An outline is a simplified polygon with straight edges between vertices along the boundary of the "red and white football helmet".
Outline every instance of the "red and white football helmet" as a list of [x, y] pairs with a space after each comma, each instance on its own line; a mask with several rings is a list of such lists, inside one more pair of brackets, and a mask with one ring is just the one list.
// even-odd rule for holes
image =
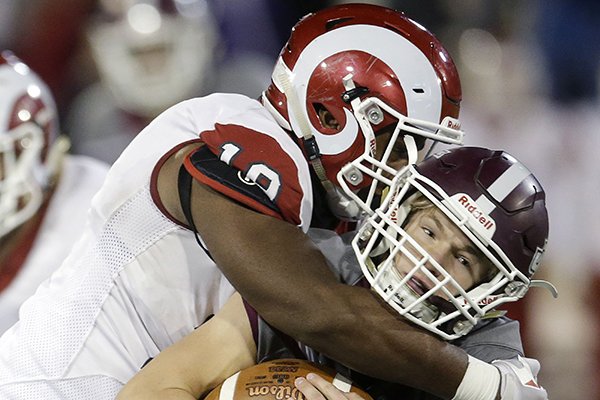
[[58, 122], [54, 100], [47, 86], [22, 62], [12, 52], [4, 51], [0, 54], [0, 224], [0, 238], [29, 219], [39, 208], [43, 200], [43, 193], [58, 168], [56, 140], [58, 131]]
[[[435, 154], [419, 164], [410, 166], [395, 178], [391, 193], [372, 217], [368, 218], [353, 241], [353, 246], [364, 274], [374, 290], [388, 303], [406, 318], [448, 340], [455, 339], [469, 332], [481, 318], [497, 315], [496, 306], [522, 298], [531, 286], [547, 287], [556, 297], [556, 289], [548, 282], [530, 279], [538, 267], [546, 246], [548, 235], [548, 216], [545, 203], [545, 193], [538, 181], [524, 165], [505, 152], [475, 147], [458, 147]], [[492, 275], [471, 288], [463, 287], [412, 237], [404, 230], [415, 199], [423, 196], [454, 223], [493, 266]], [[415, 265], [409, 272], [400, 272], [394, 267], [398, 254]], [[427, 284], [418, 280], [425, 279]]]
[[[456, 68], [450, 56], [433, 34], [401, 13], [384, 7], [365, 4], [346, 4], [332, 7], [306, 16], [294, 27], [287, 43], [283, 48], [272, 75], [272, 83], [263, 95], [263, 103], [283, 128], [294, 133], [328, 192], [330, 205], [335, 214], [342, 219], [356, 220], [372, 213], [371, 206], [379, 182], [389, 185], [396, 172], [387, 162], [397, 141], [404, 140], [409, 162], [414, 162], [426, 138], [452, 144], [461, 144], [463, 135], [457, 120], [461, 98], [461, 86]], [[375, 138], [379, 131], [394, 125], [392, 137], [384, 151], [375, 149]], [[339, 123], [339, 129], [324, 127], [318, 116], [320, 109], [328, 110]], [[369, 187], [369, 194], [358, 197], [357, 191]], [[377, 160], [375, 154], [382, 154]]]
[[216, 25], [205, 0], [100, 0], [100, 10], [91, 21], [87, 34], [93, 57], [103, 82], [111, 92], [120, 108], [140, 117], [152, 118], [169, 107], [181, 101], [197, 95], [207, 83], [215, 63], [217, 38]]

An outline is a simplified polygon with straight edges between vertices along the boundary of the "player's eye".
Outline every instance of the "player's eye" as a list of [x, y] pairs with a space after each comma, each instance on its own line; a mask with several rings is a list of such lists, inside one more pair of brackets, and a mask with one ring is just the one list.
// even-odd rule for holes
[[431, 229], [426, 226], [422, 226], [421, 228], [422, 230], [425, 234], [426, 235], [432, 238], [435, 238], [435, 234]]
[[471, 263], [469, 259], [461, 255], [458, 255], [457, 258], [458, 262], [462, 265], [468, 268], [472, 267], [471, 266]]

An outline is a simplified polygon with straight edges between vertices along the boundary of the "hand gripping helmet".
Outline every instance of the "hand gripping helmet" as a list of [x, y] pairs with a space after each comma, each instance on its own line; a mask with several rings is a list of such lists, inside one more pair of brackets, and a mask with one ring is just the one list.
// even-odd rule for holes
[[[272, 83], [262, 96], [263, 103], [283, 128], [293, 132], [327, 191], [332, 211], [342, 219], [358, 219], [372, 212], [370, 208], [378, 181], [388, 185], [397, 170], [386, 163], [397, 141], [404, 139], [409, 163], [416, 161], [419, 148], [427, 138], [453, 144], [462, 143], [462, 133], [457, 119], [461, 97], [460, 80], [453, 61], [437, 39], [425, 28], [396, 11], [379, 6], [364, 4], [346, 4], [332, 7], [306, 16], [297, 23], [281, 53], [272, 75]], [[385, 149], [375, 149], [376, 137], [384, 127], [389, 132], [391, 126], [393, 133]], [[319, 114], [321, 110], [327, 110], [339, 124], [335, 129], [320, 123]], [[356, 192], [369, 187], [368, 195], [359, 197]]]
[[59, 148], [64, 147], [56, 142], [58, 128], [55, 104], [48, 88], [28, 67], [9, 51], [3, 51], [0, 56], [0, 233], [2, 237], [29, 219], [39, 208], [43, 199], [43, 191], [49, 184], [57, 169]]
[[[411, 165], [394, 179], [391, 193], [374, 215], [368, 218], [353, 241], [353, 246], [364, 274], [374, 290], [404, 317], [448, 340], [455, 339], [469, 332], [481, 318], [500, 315], [494, 308], [502, 304], [515, 301], [524, 296], [530, 286], [544, 286], [556, 296], [556, 289], [546, 281], [530, 280], [539, 265], [547, 242], [548, 232], [548, 218], [545, 202], [545, 193], [540, 184], [525, 166], [505, 152], [475, 147], [459, 147], [435, 154], [419, 164]], [[418, 243], [404, 229], [418, 198], [427, 200], [460, 229], [492, 266], [491, 273], [472, 287], [463, 287]], [[412, 269], [399, 273], [393, 265], [398, 255], [410, 260]], [[430, 283], [426, 285], [412, 283], [419, 275]]]
[[102, 81], [111, 92], [120, 108], [132, 114], [146, 118], [152, 118], [176, 103], [199, 94], [207, 84], [215, 61], [217, 37], [215, 23], [205, 0], [100, 0], [100, 10], [91, 21], [87, 34], [93, 57]]

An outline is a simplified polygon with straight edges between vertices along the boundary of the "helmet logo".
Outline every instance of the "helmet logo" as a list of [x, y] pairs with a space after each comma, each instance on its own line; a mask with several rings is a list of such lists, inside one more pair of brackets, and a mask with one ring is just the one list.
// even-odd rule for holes
[[[407, 90], [407, 107], [409, 115], [413, 118], [431, 121], [438, 121], [441, 113], [441, 89], [437, 75], [431, 64], [423, 52], [407, 39], [393, 31], [382, 27], [369, 25], [351, 25], [332, 30], [316, 38], [304, 49], [291, 69], [291, 83], [295, 87], [300, 105], [306, 103], [308, 86], [311, 76], [324, 59], [338, 53], [346, 51], [361, 51], [372, 55], [382, 61], [394, 72], [401, 83], [408, 88], [418, 86], [426, 88], [422, 94]], [[337, 135], [324, 135], [311, 125], [311, 130], [317, 141], [322, 154], [327, 155], [339, 154], [351, 147], [358, 134], [358, 123], [350, 110], [344, 108], [347, 124]], [[299, 122], [292, 118], [294, 112], [289, 112], [293, 132], [299, 133]], [[391, 42], [396, 43], [397, 51], [390, 52], [387, 46]]]
[[460, 121], [454, 118], [447, 116], [446, 115], [442, 121], [441, 125], [452, 129], [459, 130], [461, 129], [461, 125]]

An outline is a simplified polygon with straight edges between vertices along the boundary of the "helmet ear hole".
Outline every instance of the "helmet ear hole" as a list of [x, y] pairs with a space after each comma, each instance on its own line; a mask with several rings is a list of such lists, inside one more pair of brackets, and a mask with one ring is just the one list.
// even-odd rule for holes
[[314, 108], [321, 126], [325, 129], [339, 131], [341, 127], [339, 121], [335, 117], [323, 104], [319, 103], [313, 103]]

